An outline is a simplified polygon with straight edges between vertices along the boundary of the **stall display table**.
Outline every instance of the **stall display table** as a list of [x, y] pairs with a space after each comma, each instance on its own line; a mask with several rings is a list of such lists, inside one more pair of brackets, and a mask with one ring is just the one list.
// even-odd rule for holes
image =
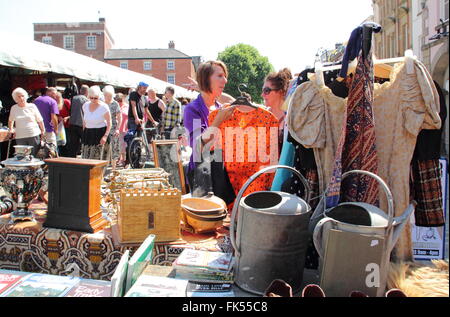
[[[120, 244], [114, 234], [115, 226], [109, 226], [94, 234], [67, 230], [42, 227], [46, 217], [46, 205], [35, 201], [29, 209], [34, 211], [36, 222], [24, 222], [9, 224], [10, 219], [9, 215], [0, 215], [0, 269], [7, 269], [19, 271], [32, 272], [56, 275], [71, 275], [89, 279], [110, 280], [123, 253], [128, 249], [132, 253], [140, 245]], [[161, 265], [170, 265], [185, 248], [195, 248], [209, 250], [219, 250], [222, 239], [212, 235], [197, 235], [182, 231], [182, 239], [174, 242], [159, 242], [155, 244], [152, 264]]]

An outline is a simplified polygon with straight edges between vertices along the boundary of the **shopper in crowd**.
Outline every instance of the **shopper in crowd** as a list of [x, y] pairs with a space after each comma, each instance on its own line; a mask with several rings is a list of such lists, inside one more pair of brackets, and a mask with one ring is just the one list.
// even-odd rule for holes
[[[222, 104], [225, 104], [234, 102], [235, 98], [228, 94], [223, 92], [218, 98], [217, 96], [217, 101]], [[184, 86], [187, 86], [187, 89], [193, 91], [200, 91], [198, 81], [188, 76], [189, 83]], [[183, 113], [183, 117], [184, 119], [184, 115]]]
[[91, 86], [88, 91], [88, 97], [90, 101], [86, 103], [82, 106], [83, 114], [83, 131], [81, 151], [82, 151], [82, 158], [87, 159], [108, 160], [109, 156], [109, 143], [111, 127], [111, 116], [109, 106], [100, 100], [101, 92], [100, 88], [97, 86]]
[[184, 112], [185, 108], [189, 102], [186, 98], [183, 98], [181, 101], [181, 125], [185, 124], [184, 123]]
[[282, 109], [282, 106], [285, 100], [288, 90], [291, 79], [293, 78], [290, 69], [285, 68], [277, 72], [273, 72], [266, 76], [262, 90], [261, 97], [263, 98], [265, 106], [269, 108], [267, 109], [272, 112], [279, 121], [279, 136], [280, 150], [282, 145], [285, 123], [285, 113]]
[[69, 140], [67, 157], [76, 157], [80, 151], [81, 140], [83, 133], [83, 119], [82, 106], [89, 101], [88, 97], [87, 99], [89, 87], [86, 85], [82, 85], [80, 88], [80, 94], [73, 97], [72, 99], [70, 115], [69, 120], [69, 132], [68, 139]]
[[43, 119], [45, 128], [46, 130], [45, 134], [45, 138], [47, 142], [52, 144], [56, 147], [57, 146], [56, 135], [58, 132], [58, 119], [59, 111], [58, 106], [56, 101], [57, 97], [57, 89], [53, 87], [49, 87], [46, 91], [45, 95], [40, 96], [34, 100], [34, 103], [38, 109]]
[[104, 87], [103, 91], [105, 102], [109, 107], [111, 118], [110, 144], [111, 146], [111, 164], [113, 169], [116, 169], [116, 164], [120, 157], [119, 133], [119, 128], [121, 124], [122, 117], [119, 103], [114, 99], [115, 95], [115, 89], [109, 85]]
[[12, 97], [16, 104], [11, 108], [8, 122], [8, 126], [13, 139], [15, 137], [17, 145], [26, 145], [33, 146], [32, 156], [35, 156], [40, 148], [40, 142], [45, 133], [45, 129], [42, 116], [36, 106], [31, 103], [27, 103], [27, 99], [29, 98], [28, 94], [24, 89], [19, 87], [12, 92]]
[[[222, 94], [227, 82], [228, 72], [226, 65], [220, 61], [208, 61], [200, 65], [197, 71], [196, 81], [198, 85], [200, 92], [199, 96], [186, 106], [184, 113], [184, 125], [189, 135], [189, 144], [192, 149], [196, 148], [196, 143], [200, 141], [200, 146], [212, 142], [215, 136], [214, 131], [218, 129], [220, 125], [232, 115], [234, 108], [227, 105], [222, 106], [216, 101]], [[220, 109], [210, 127], [208, 122], [209, 110]], [[195, 149], [190, 160], [188, 171], [188, 177], [191, 178], [191, 174], [195, 167], [194, 157]]]
[[148, 109], [148, 105], [146, 101], [145, 95], [148, 88], [148, 84], [144, 82], [140, 82], [137, 87], [136, 91], [132, 91], [129, 96], [128, 126], [128, 129], [136, 131], [138, 127], [143, 126], [144, 116], [144, 111], [151, 122], [153, 123], [157, 122], [153, 118], [151, 114]]
[[[156, 127], [160, 124], [164, 111], [165, 113], [166, 107], [164, 101], [157, 97], [156, 92], [153, 88], [149, 88], [147, 92], [148, 94], [148, 104], [149, 110], [153, 118], [156, 122], [157, 123]], [[149, 122], [151, 126], [156, 126], [151, 122]]]
[[58, 151], [60, 156], [67, 156], [68, 152], [68, 143], [69, 127], [70, 111], [71, 103], [69, 99], [64, 98], [60, 92], [57, 92], [57, 101], [59, 113], [58, 118], [58, 124], [59, 128], [58, 129], [60, 134], [62, 133], [62, 129], [60, 127], [62, 122], [64, 133], [65, 139], [60, 141], [65, 144], [61, 144], [57, 137], [58, 147]]
[[166, 139], [171, 139], [171, 131], [176, 127], [181, 126], [181, 103], [174, 97], [175, 91], [173, 87], [170, 86], [166, 88], [164, 96], [166, 100], [166, 110], [163, 116], [163, 121], [162, 119], [163, 124], [164, 134]]
[[117, 102], [119, 105], [121, 113], [121, 120], [119, 126], [119, 144], [120, 156], [119, 160], [118, 165], [124, 165], [126, 160], [126, 144], [124, 140], [124, 138], [127, 132], [128, 115], [128, 111], [129, 105], [125, 102], [127, 97], [122, 94], [123, 93], [118, 93], [114, 98]]

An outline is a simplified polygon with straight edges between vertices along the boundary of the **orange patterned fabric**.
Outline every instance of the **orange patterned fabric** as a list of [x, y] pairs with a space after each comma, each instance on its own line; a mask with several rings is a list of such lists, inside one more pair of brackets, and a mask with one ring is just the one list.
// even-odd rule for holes
[[[261, 108], [256, 109], [249, 112], [244, 112], [236, 108], [230, 118], [222, 123], [220, 127], [221, 137], [217, 138], [214, 146], [223, 150], [224, 165], [228, 173], [232, 185], [236, 195], [240, 190], [249, 178], [262, 168], [278, 163], [278, 129], [279, 123], [275, 116], [270, 112]], [[257, 191], [265, 191], [270, 189], [274, 174], [269, 172], [260, 176], [250, 184], [242, 197]], [[211, 125], [219, 110], [215, 110], [209, 114], [209, 123]]]

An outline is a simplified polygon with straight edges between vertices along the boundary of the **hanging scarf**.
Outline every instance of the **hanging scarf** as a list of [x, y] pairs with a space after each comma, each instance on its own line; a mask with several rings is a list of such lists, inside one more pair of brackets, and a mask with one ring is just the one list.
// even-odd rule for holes
[[[346, 120], [342, 131], [335, 158], [335, 163], [331, 180], [328, 189], [326, 202], [327, 208], [335, 207], [339, 202], [341, 190], [342, 174], [348, 171], [355, 170], [364, 170], [377, 174], [378, 170], [375, 136], [374, 118], [372, 109], [373, 99], [373, 85], [374, 81], [372, 53], [371, 51], [367, 54], [367, 58], [364, 58], [361, 51], [358, 57], [357, 69], [350, 87], [349, 94], [345, 116]], [[342, 201], [349, 201], [364, 202], [375, 205], [379, 205], [378, 196], [379, 190], [376, 180], [368, 176], [357, 174], [350, 174], [344, 181], [342, 185]]]

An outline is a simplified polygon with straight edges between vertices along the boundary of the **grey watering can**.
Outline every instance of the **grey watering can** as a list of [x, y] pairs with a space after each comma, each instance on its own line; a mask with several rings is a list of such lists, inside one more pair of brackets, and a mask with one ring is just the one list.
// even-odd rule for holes
[[[311, 211], [309, 203], [310, 195], [310, 190], [306, 180], [297, 170], [287, 166], [278, 165], [265, 168], [251, 176], [238, 193], [233, 208], [231, 217], [230, 240], [235, 251], [234, 274], [234, 282], [242, 289], [252, 293], [261, 295], [274, 279], [282, 279], [291, 285], [294, 292], [299, 291], [302, 281], [306, 252], [310, 235], [308, 228]], [[267, 191], [255, 192], [241, 199], [246, 189], [256, 178], [265, 173], [278, 168], [288, 169], [299, 177], [305, 188], [306, 201], [295, 195], [274, 191]]]
[[[335, 207], [325, 210], [325, 193], [311, 220], [310, 228], [314, 225], [313, 236], [313, 241], [322, 263], [321, 276], [321, 285], [336, 296], [345, 296], [345, 291], [354, 290], [350, 287], [358, 287], [361, 291], [365, 286], [367, 292], [371, 292], [372, 296], [383, 296], [386, 284], [390, 254], [411, 214], [415, 210], [416, 202], [411, 203], [401, 216], [394, 218], [393, 197], [391, 191], [383, 180], [378, 176], [368, 171], [354, 170], [343, 174], [342, 179], [353, 173], [362, 174], [374, 178], [384, 191], [387, 198], [388, 209], [387, 214], [376, 206], [360, 202], [348, 202], [342, 203]], [[360, 273], [367, 269], [363, 266], [371, 262], [378, 264], [380, 269], [380, 277], [376, 286], [369, 286]], [[351, 237], [352, 245], [344, 245], [338, 250], [334, 248], [329, 250], [326, 249], [328, 243], [339, 244], [335, 239], [340, 239], [346, 235]], [[375, 245], [360, 244], [369, 238], [373, 241], [382, 241], [379, 255], [375, 255]], [[347, 253], [359, 257], [354, 260], [342, 255]], [[327, 254], [340, 254], [337, 258]], [[333, 274], [329, 275], [330, 267], [332, 267]], [[333, 233], [332, 240], [327, 239]], [[357, 244], [360, 248], [353, 249]], [[336, 232], [344, 233], [340, 235]]]
[[317, 222], [314, 229], [313, 236], [314, 244], [321, 258], [323, 258], [323, 254], [324, 244], [327, 239], [327, 234], [330, 229], [335, 229], [362, 234], [384, 236], [387, 242], [387, 252], [390, 253], [394, 247], [407, 221], [414, 210], [416, 203], [410, 204], [403, 214], [398, 217], [394, 217], [393, 198], [392, 194], [386, 183], [377, 175], [367, 171], [356, 170], [347, 172], [342, 175], [342, 180], [349, 175], [353, 173], [358, 173], [372, 177], [377, 180], [387, 197], [388, 210], [387, 214], [376, 206], [360, 202], [352, 202], [342, 203], [335, 207], [325, 210], [325, 205], [324, 198], [316, 209], [324, 208], [323, 212], [320, 212], [318, 216], [314, 215], [311, 219], [312, 224]]

